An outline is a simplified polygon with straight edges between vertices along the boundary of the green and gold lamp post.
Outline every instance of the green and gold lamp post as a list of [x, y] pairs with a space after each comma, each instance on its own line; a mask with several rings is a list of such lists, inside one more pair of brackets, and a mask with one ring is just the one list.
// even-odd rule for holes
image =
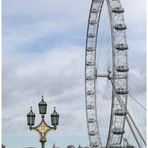
[[35, 121], [35, 113], [33, 113], [32, 108], [31, 106], [30, 111], [27, 115], [27, 123], [29, 127], [30, 130], [34, 130], [38, 132], [40, 136], [41, 148], [45, 148], [46, 136], [48, 132], [52, 130], [56, 130], [57, 126], [59, 123], [59, 115], [56, 111], [56, 109], [54, 106], [54, 110], [52, 114], [51, 115], [51, 122], [52, 126], [50, 126], [45, 122], [44, 117], [45, 119], [45, 115], [47, 112], [47, 104], [44, 100], [42, 95], [42, 97], [41, 102], [38, 104], [39, 108], [39, 112], [41, 115], [41, 121], [39, 125], [35, 126], [34, 127]]

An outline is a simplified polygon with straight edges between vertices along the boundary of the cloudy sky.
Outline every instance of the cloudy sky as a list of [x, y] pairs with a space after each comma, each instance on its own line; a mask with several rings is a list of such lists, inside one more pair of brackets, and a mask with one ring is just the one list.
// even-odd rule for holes
[[[2, 72], [3, 76], [2, 81], [2, 94], [3, 92], [2, 103], [3, 115], [2, 120], [3, 124], [2, 131], [3, 144], [6, 144], [7, 148], [39, 147], [39, 135], [34, 132], [30, 132], [26, 124], [26, 115], [29, 111], [31, 105], [37, 117], [36, 123], [39, 123], [40, 118], [38, 114], [38, 104], [43, 94], [48, 106], [48, 113], [46, 119], [47, 123], [50, 123], [50, 114], [53, 110], [53, 106], [56, 106], [60, 116], [60, 124], [56, 132], [50, 133], [49, 132], [47, 144], [49, 148], [54, 142], [58, 145], [64, 148], [67, 144], [82, 145], [88, 145], [88, 140], [85, 115], [84, 80], [84, 68], [85, 40], [89, 10], [91, 2], [91, 0], [73, 0], [75, 1], [67, 0], [30, 0], [3, 0], [3, 19], [2, 23], [3, 39], [2, 37], [3, 49], [2, 55], [3, 57], [2, 64], [3, 68]], [[129, 53], [129, 63], [132, 70], [130, 73], [134, 75], [133, 79], [137, 81], [137, 85], [145, 94], [145, 71], [146, 37], [145, 30], [146, 0], [141, 1], [137, 0], [122, 0], [122, 3], [125, 9], [125, 18], [128, 29], [128, 43], [130, 48]]]

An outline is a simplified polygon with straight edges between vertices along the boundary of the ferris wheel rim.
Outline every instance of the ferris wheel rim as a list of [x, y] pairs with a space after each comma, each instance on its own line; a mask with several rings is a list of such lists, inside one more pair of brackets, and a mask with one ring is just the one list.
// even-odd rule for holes
[[[102, 143], [101, 142], [99, 130], [98, 123], [97, 115], [96, 98], [96, 85], [95, 87], [96, 80], [95, 75], [96, 77], [96, 68], [95, 70], [96, 61], [95, 56], [97, 55], [94, 55], [94, 59], [93, 63], [89, 63], [87, 60], [87, 55], [88, 47], [90, 51], [94, 51], [93, 50], [96, 52], [97, 39], [98, 31], [99, 26], [99, 21], [104, 0], [93, 0], [92, 2], [90, 11], [89, 16], [87, 32], [86, 45], [85, 62], [85, 93], [86, 111], [87, 123], [88, 133], [90, 142], [90, 146], [93, 147], [102, 147]], [[96, 129], [96, 133], [93, 133], [91, 130], [90, 131], [89, 120], [89, 111], [87, 104], [88, 101], [86, 96], [91, 95], [89, 94], [94, 95], [94, 111], [93, 109], [95, 116], [94, 114], [95, 120], [96, 120], [94, 125]], [[94, 84], [94, 92], [89, 92], [90, 94], [89, 93], [88, 95], [87, 83], [87, 79], [92, 79], [87, 77], [87, 67], [88, 65], [95, 66], [93, 67], [94, 71], [94, 81], [91, 83]], [[95, 39], [95, 43], [90, 49], [88, 42], [90, 37], [94, 38], [93, 37], [93, 35], [89, 34], [89, 25], [91, 25], [91, 23], [98, 26], [96, 26], [95, 34], [96, 33]], [[110, 141], [110, 138], [112, 134], [113, 118], [114, 114], [113, 110], [114, 106], [113, 102], [114, 103], [115, 96], [113, 96], [111, 111], [110, 122], [110, 126], [109, 131], [108, 138], [106, 146], [107, 148], [109, 143], [114, 143]], [[95, 24], [96, 22], [93, 22], [91, 19], [91, 14], [93, 9], [93, 5], [94, 3], [98, 3], [98, 9], [97, 13], [98, 17], [98, 21], [97, 22], [98, 24]], [[113, 19], [110, 13], [111, 12], [112, 14], [111, 10], [109, 10], [109, 14], [111, 31], [113, 31], [113, 27], [112, 20]], [[94, 144], [91, 140], [92, 134], [96, 134], [96, 141]], [[111, 32], [113, 49], [116, 47], [114, 47], [115, 41], [113, 41], [114, 33], [115, 32]], [[108, 8], [109, 9], [111, 9], [110, 2], [111, 4], [112, 0], [107, 0]], [[124, 116], [123, 121], [121, 126], [124, 128], [125, 124], [125, 118]], [[118, 143], [121, 143], [122, 138], [123, 134], [122, 135], [118, 141], [121, 141]], [[115, 70], [115, 66], [113, 63], [113, 73]], [[127, 106], [127, 99], [126, 97], [125, 106]], [[119, 4], [121, 7], [120, 1], [118, 0], [116, 0]], [[126, 43], [126, 36], [124, 33], [125, 41]], [[122, 18], [124, 18], [123, 16], [123, 14], [122, 13]], [[127, 61], [127, 56], [126, 58], [126, 63]], [[123, 25], [124, 23], [124, 19], [123, 20]], [[127, 83], [127, 78], [126, 77], [126, 81]], [[92, 133], [90, 133], [88, 132], [92, 132]], [[96, 143], [98, 141], [100, 142]], [[124, 10], [119, 10], [122, 11]], [[128, 67], [127, 64], [126, 66]], [[127, 70], [126, 73], [127, 75]], [[95, 93], [93, 94], [90, 93]], [[129, 84], [125, 84], [127, 85]]]

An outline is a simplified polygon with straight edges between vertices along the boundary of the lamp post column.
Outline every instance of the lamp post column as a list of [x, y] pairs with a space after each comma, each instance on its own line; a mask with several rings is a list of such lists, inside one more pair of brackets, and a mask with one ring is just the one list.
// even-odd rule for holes
[[45, 142], [41, 142], [41, 148], [45, 148]]

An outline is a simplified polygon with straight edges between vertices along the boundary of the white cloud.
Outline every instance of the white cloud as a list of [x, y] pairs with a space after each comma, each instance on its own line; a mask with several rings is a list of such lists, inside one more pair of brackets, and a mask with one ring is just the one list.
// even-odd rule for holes
[[143, 26], [145, 26], [146, 18], [146, 0], [141, 1], [143, 2], [139, 1], [131, 0], [130, 1], [126, 0], [122, 0], [121, 2], [122, 4], [125, 9], [125, 14], [126, 22], [131, 25], [138, 27], [139, 23], [140, 24], [139, 28]]
[[[38, 108], [33, 104], [37, 104], [40, 100], [40, 97], [42, 94], [48, 97], [47, 101], [51, 107], [55, 105], [59, 110], [61, 114], [61, 118], [63, 125], [60, 125], [66, 128], [69, 126], [68, 123], [65, 125], [65, 121], [63, 119], [67, 118], [66, 114], [70, 114], [70, 117], [77, 118], [79, 117], [75, 114], [79, 111], [83, 112], [82, 111], [84, 107], [84, 96], [82, 96], [83, 92], [83, 81], [84, 77], [83, 73], [84, 69], [80, 66], [84, 64], [84, 59], [82, 47], [72, 46], [71, 47], [67, 46], [68, 47], [61, 47], [57, 49], [53, 50], [49, 50], [49, 51], [43, 54], [32, 57], [25, 58], [20, 56], [18, 59], [15, 59], [15, 62], [11, 63], [11, 60], [7, 60], [6, 63], [4, 61], [3, 68], [4, 66], [3, 73], [3, 117], [9, 120], [11, 122], [4, 122], [4, 130], [8, 124], [12, 124], [16, 123], [22, 125], [18, 130], [23, 130], [24, 126], [23, 125], [24, 120], [19, 120], [26, 110], [27, 112], [29, 107], [32, 104], [34, 108]], [[76, 119], [75, 121], [75, 127], [79, 127]], [[11, 129], [13, 132], [16, 128], [15, 127]], [[82, 123], [85, 117], [80, 120]], [[76, 113], [72, 111], [76, 109]], [[70, 128], [75, 129], [74, 126]], [[69, 104], [73, 103], [73, 105]], [[4, 132], [8, 132], [7, 130]], [[80, 114], [77, 115], [81, 116]]]
[[[4, 9], [5, 14], [8, 15], [12, 16], [13, 15], [23, 15], [21, 16], [28, 15], [33, 15], [37, 17], [47, 17], [48, 19], [49, 15], [51, 18], [58, 17], [59, 15], [65, 16], [69, 15], [70, 16], [78, 17], [78, 16], [74, 14], [79, 14], [84, 11], [83, 10], [87, 11], [89, 7], [90, 1], [86, 1], [84, 0], [80, 1], [76, 0], [77, 1], [62, 0], [60, 1], [56, 0], [52, 1], [44, 0], [45, 1], [39, 0], [37, 1], [33, 0], [31, 1], [27, 0], [21, 1], [15, 0], [11, 1], [7, 0], [3, 2], [3, 7], [8, 6], [6, 7], [10, 9]], [[81, 7], [84, 5], [85, 3], [85, 7]], [[16, 4], [17, 2], [17, 6]]]

